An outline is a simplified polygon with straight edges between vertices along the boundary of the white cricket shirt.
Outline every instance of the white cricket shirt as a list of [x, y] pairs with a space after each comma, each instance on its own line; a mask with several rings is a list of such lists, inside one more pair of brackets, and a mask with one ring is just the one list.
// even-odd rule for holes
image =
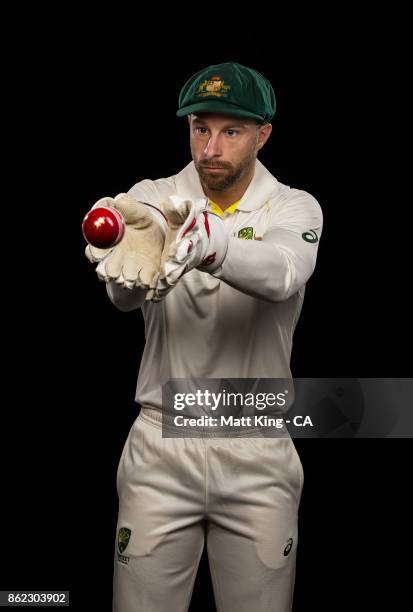
[[[213, 275], [195, 269], [185, 274], [162, 303], [145, 302], [141, 307], [144, 316], [146, 342], [138, 376], [136, 400], [140, 405], [161, 409], [162, 384], [173, 378], [291, 378], [290, 361], [293, 334], [302, 306], [306, 282], [313, 272], [322, 228], [322, 211], [316, 199], [308, 193], [282, 184], [257, 160], [253, 179], [234, 212], [223, 216], [222, 221], [230, 237], [227, 256], [222, 266]], [[174, 194], [193, 200], [205, 197], [195, 166], [193, 161], [177, 175], [164, 179], [140, 181], [128, 191], [138, 199], [159, 207], [167, 196]]]

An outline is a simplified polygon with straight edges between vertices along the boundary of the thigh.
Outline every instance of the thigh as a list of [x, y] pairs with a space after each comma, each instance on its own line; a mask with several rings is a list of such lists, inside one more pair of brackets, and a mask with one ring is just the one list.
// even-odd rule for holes
[[211, 573], [219, 612], [234, 609], [243, 612], [252, 608], [256, 612], [286, 612], [291, 609], [295, 575], [296, 554], [298, 539], [298, 509], [303, 483], [302, 465], [291, 438], [242, 438], [211, 446], [208, 477], [210, 499], [207, 544]]
[[138, 418], [130, 432], [120, 459], [117, 477], [117, 486], [119, 498], [119, 509], [115, 549], [114, 594], [114, 611], [119, 612], [136, 612], [151, 610], [158, 612], [171, 609], [184, 612], [187, 608], [204, 542], [204, 451], [201, 440], [162, 438], [161, 429], [145, 422]]
[[120, 459], [117, 476], [117, 488], [119, 500], [118, 523], [118, 531], [122, 528], [130, 531], [127, 547], [125, 553], [140, 556], [150, 554], [169, 533], [179, 531], [204, 519], [205, 457], [204, 446], [202, 440], [177, 438], [162, 438], [161, 428], [149, 424], [138, 417], [129, 434]]
[[200, 522], [189, 526], [184, 529], [167, 534], [150, 554], [139, 555], [129, 554], [127, 563], [120, 562], [116, 551], [114, 566], [113, 605], [113, 612], [187, 612], [192, 594], [195, 579], [204, 544], [204, 524]]
[[[291, 531], [287, 532], [293, 534], [295, 545], [291, 547], [287, 537], [287, 545], [280, 541], [286, 539], [277, 534], [275, 538], [269, 533], [269, 546], [273, 549], [271, 565], [267, 564], [263, 559], [256, 541], [251, 540], [244, 535], [215, 524], [210, 524], [207, 534], [207, 549], [213, 587], [218, 612], [226, 612], [234, 610], [241, 612], [288, 612], [292, 610], [293, 595], [295, 582], [297, 532]], [[274, 567], [273, 559], [277, 559], [277, 568]], [[284, 549], [289, 553], [284, 556]], [[284, 532], [282, 527], [279, 532]], [[279, 549], [281, 544], [281, 553]]]

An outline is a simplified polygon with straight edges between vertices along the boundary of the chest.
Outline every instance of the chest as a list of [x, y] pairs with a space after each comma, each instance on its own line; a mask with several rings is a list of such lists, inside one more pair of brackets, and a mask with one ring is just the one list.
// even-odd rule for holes
[[261, 240], [269, 224], [270, 212], [270, 204], [268, 203], [258, 210], [250, 212], [238, 210], [231, 215], [225, 215], [223, 218], [223, 222], [228, 233], [232, 237], [248, 240]]

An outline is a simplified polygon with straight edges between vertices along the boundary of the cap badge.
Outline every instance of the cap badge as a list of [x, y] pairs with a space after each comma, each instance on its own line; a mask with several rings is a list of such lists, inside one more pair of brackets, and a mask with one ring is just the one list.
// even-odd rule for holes
[[214, 76], [202, 82], [199, 86], [195, 94], [202, 97], [207, 96], [215, 96], [219, 97], [226, 96], [228, 91], [231, 89], [231, 85], [226, 85], [222, 78], [218, 76]]

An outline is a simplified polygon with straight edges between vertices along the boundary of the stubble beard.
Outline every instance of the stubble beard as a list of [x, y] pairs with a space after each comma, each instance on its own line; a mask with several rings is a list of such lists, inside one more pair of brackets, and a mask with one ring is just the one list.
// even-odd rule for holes
[[[194, 160], [195, 167], [199, 175], [201, 183], [206, 190], [221, 192], [226, 190], [231, 187], [240, 179], [241, 179], [252, 166], [255, 161], [255, 150], [252, 149], [250, 153], [235, 167], [230, 164], [224, 164], [217, 162], [209, 162], [209, 164], [204, 161], [200, 163]], [[224, 168], [224, 173], [221, 175], [213, 175], [204, 170], [205, 165], [215, 167]]]

